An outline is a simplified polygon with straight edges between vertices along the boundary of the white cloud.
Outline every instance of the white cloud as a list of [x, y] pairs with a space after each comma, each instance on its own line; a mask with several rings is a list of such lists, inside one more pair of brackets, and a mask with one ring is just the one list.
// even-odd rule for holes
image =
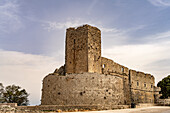
[[[157, 82], [169, 74], [170, 74], [169, 67], [170, 69], [170, 64], [165, 62], [170, 62], [170, 53], [167, 51], [170, 51], [170, 41], [164, 40], [160, 41], [162, 42], [156, 43], [145, 44], [135, 45], [115, 45], [109, 48], [104, 49], [103, 52], [103, 56], [105, 56], [114, 60], [114, 61], [126, 66], [130, 68], [130, 69], [134, 69], [136, 70], [145, 72], [153, 74], [155, 77]], [[166, 32], [160, 33], [153, 35], [145, 37], [143, 38], [150, 38], [163, 39], [170, 36], [170, 32], [168, 31]]]
[[103, 51], [105, 56], [113, 58], [120, 63], [124, 64], [128, 64], [129, 66], [130, 67], [139, 69], [143, 69], [142, 65], [143, 66], [145, 66], [145, 65], [153, 62], [160, 59], [161, 58], [163, 59], [169, 57], [170, 55], [168, 52], [166, 56], [165, 53], [161, 54], [163, 52], [166, 50], [170, 49], [170, 46], [169, 48], [161, 47], [159, 44], [159, 46], [152, 44], [154, 45], [148, 45], [150, 44], [146, 45], [132, 45], [116, 46], [109, 49], [107, 49]]
[[47, 21], [42, 21], [43, 24], [42, 25], [44, 29], [49, 31], [58, 30], [65, 30], [66, 28], [73, 27], [77, 27], [82, 25], [87, 24], [98, 27], [102, 32], [112, 32], [116, 33], [117, 32], [121, 32], [116, 28], [106, 28], [102, 26], [101, 22], [97, 21], [93, 22], [92, 21], [84, 20], [79, 18], [73, 19], [74, 18], [69, 18], [67, 21], [63, 22]]
[[30, 94], [29, 99], [30, 97], [30, 104], [33, 105], [39, 103], [40, 103], [41, 89], [42, 84], [42, 80], [47, 74], [52, 73], [57, 67], [58, 69], [61, 64], [61, 61], [57, 61], [56, 58], [45, 56], [28, 54], [20, 53], [22, 52], [10, 51], [0, 50], [0, 73], [1, 77], [0, 82], [4, 83], [4, 85], [11, 85], [13, 84], [21, 86], [21, 87], [26, 89]]
[[169, 38], [170, 36], [170, 31], [166, 31], [166, 32], [159, 33], [149, 36], [148, 37], [148, 38], [161, 39]]
[[152, 5], [157, 6], [170, 6], [170, 1], [168, 0], [148, 0]]
[[5, 33], [15, 32], [16, 31], [23, 27], [21, 20], [19, 16], [19, 3], [18, 5], [16, 0], [8, 1], [10, 0], [6, 0], [4, 1], [0, 1], [0, 34]]
[[[151, 68], [152, 65], [156, 65], [153, 63], [159, 61], [166, 59], [169, 59], [170, 57], [170, 53], [167, 51], [170, 51], [170, 49], [169, 44], [165, 45], [156, 45], [152, 44], [154, 45], [133, 45], [119, 46], [113, 47], [109, 49], [106, 49], [102, 52], [104, 52], [104, 56], [108, 57], [109, 58], [114, 59], [114, 61], [124, 65], [130, 68], [130, 69], [134, 69], [136, 70], [145, 72], [153, 74], [156, 78], [156, 82], [160, 80], [163, 76], [167, 76], [167, 74], [170, 74], [170, 73], [169, 69], [165, 70], [163, 70], [158, 66], [154, 67], [154, 66]], [[162, 65], [165, 67], [170, 67], [170, 64], [166, 65]], [[157, 65], [159, 65], [158, 63]]]
[[85, 21], [81, 19], [68, 19], [68, 20], [64, 22], [59, 22], [61, 23], [57, 22], [53, 21], [54, 22], [50, 21], [44, 21], [42, 27], [43, 25], [44, 29], [49, 30], [47, 31], [60, 30], [65, 30], [66, 28], [73, 27], [77, 27], [81, 25], [88, 24], [93, 25], [95, 24], [91, 24], [93, 23], [89, 21]]

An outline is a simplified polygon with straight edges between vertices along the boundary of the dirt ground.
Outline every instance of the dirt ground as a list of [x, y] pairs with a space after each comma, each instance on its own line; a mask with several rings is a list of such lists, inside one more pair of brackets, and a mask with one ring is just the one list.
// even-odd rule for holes
[[[152, 107], [138, 108], [127, 109], [113, 110], [97, 111], [93, 111], [81, 112], [74, 112], [77, 113], [170, 113], [170, 107], [166, 106], [154, 106]], [[64, 112], [67, 113], [75, 113], [73, 112]]]

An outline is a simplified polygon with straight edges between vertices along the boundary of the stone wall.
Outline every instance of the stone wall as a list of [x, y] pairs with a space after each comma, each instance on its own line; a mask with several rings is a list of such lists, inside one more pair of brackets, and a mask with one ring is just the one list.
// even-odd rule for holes
[[88, 26], [88, 72], [92, 72], [101, 73], [101, 32], [98, 28], [94, 27]]
[[123, 84], [123, 80], [121, 77], [110, 75], [106, 75], [94, 73], [84, 73], [82, 74], [70, 74], [65, 76], [51, 75], [46, 76], [43, 81], [43, 90], [41, 104], [44, 105], [101, 105], [106, 106], [117, 105], [121, 105], [125, 104], [124, 99], [125, 101], [124, 94]]
[[87, 43], [88, 39], [87, 34], [88, 34], [87, 29], [87, 27], [80, 27], [76, 29], [75, 28], [71, 28], [67, 29], [66, 36], [66, 48], [65, 59], [66, 69], [66, 73], [78, 73], [87, 72], [88, 68], [87, 67], [88, 63], [87, 48]]
[[[102, 57], [102, 72], [103, 74], [116, 75], [122, 77], [124, 80], [124, 94], [126, 98], [125, 101], [125, 103], [129, 104], [130, 102], [137, 103], [154, 103], [155, 88], [154, 84], [155, 84], [154, 80], [155, 81], [153, 76], [149, 74], [146, 74], [142, 72], [134, 71], [136, 70], [131, 70], [124, 66], [117, 63], [110, 59]], [[130, 98], [131, 96], [131, 100]]]
[[121, 77], [123, 80], [123, 87], [125, 99], [124, 102], [125, 104], [129, 104], [131, 103], [130, 96], [129, 81], [129, 69], [126, 67], [117, 63], [110, 59], [102, 57], [102, 72], [103, 74], [107, 74]]
[[144, 72], [139, 72], [134, 70], [130, 70], [130, 79], [131, 85], [132, 99], [134, 100], [131, 100], [135, 103], [154, 103], [154, 77], [152, 75], [143, 73]]
[[17, 105], [17, 103], [0, 103], [0, 107], [3, 106], [7, 106], [16, 107]]
[[160, 99], [157, 101], [157, 105], [168, 106], [170, 106], [170, 98], [168, 99]]
[[66, 48], [65, 59], [66, 69], [66, 73], [77, 73], [90, 72], [94, 72], [101, 73], [101, 32], [98, 28], [87, 25], [83, 25], [83, 26], [76, 28], [71, 28], [67, 29], [66, 36]]
[[[61, 111], [67, 112], [69, 111], [70, 112], [85, 111], [89, 110], [94, 111], [104, 110], [111, 109], [125, 109], [130, 108], [130, 105], [118, 105], [108, 106], [92, 105], [81, 105], [77, 106], [73, 105], [42, 105], [38, 106], [20, 106], [16, 107], [18, 111], [30, 111], [30, 113], [36, 113], [36, 111], [40, 111], [37, 113], [44, 113], [45, 111], [49, 113], [49, 112], [52, 113], [49, 111], [55, 111], [55, 113], [58, 112], [63, 112]], [[20, 113], [24, 113], [26, 112], [22, 112]], [[21, 112], [16, 112], [19, 113]]]
[[160, 97], [161, 96], [163, 95], [159, 93], [161, 90], [161, 89], [162, 88], [154, 86], [154, 101], [155, 103], [159, 103]]
[[127, 76], [129, 75], [129, 69], [126, 67], [117, 63], [110, 59], [104, 57], [103, 56], [101, 60], [102, 64], [101, 62], [102, 68], [102, 74], [109, 74], [113, 75], [117, 74]]

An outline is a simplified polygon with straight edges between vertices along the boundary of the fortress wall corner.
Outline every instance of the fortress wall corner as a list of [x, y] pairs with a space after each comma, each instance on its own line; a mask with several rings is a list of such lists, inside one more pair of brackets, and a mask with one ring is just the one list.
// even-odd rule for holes
[[101, 32], [98, 28], [90, 26], [88, 26], [88, 72], [92, 72], [101, 73]]

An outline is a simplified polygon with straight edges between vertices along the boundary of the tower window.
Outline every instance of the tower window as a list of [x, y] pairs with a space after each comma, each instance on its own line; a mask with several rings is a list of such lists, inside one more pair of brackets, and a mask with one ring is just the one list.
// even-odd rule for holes
[[124, 72], [124, 68], [122, 66], [121, 71]]
[[137, 80], [137, 86], [139, 86], [139, 82]]
[[81, 91], [80, 93], [81, 97], [83, 94]]
[[146, 83], [144, 83], [144, 87], [146, 87]]
[[97, 60], [96, 59], [96, 55], [94, 55], [94, 59], [95, 63]]
[[75, 43], [75, 38], [74, 40], [74, 45]]
[[104, 64], [103, 63], [102, 68], [105, 68], [106, 66], [106, 64]]

